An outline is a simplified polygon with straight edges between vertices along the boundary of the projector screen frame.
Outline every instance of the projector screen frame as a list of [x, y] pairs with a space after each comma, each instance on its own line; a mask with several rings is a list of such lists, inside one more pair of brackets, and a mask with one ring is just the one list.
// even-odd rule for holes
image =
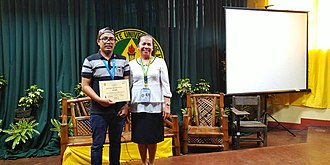
[[[228, 95], [249, 95], [268, 94], [283, 93], [304, 92], [310, 92], [310, 89], [308, 89], [308, 12], [306, 11], [299, 11], [283, 10], [261, 9], [248, 8], [236, 7], [224, 7], [225, 17], [225, 48], [226, 70], [226, 82], [225, 93]], [[304, 82], [302, 81], [299, 88], [286, 88], [280, 89], [260, 90], [256, 90], [254, 89], [250, 91], [249, 90], [243, 91], [228, 91], [228, 79], [228, 52], [227, 47], [228, 49], [227, 40], [228, 42], [227, 33], [227, 11], [232, 9], [235, 10], [248, 10], [254, 12], [271, 12], [292, 13], [301, 13], [306, 15], [306, 22], [303, 23], [306, 25], [306, 31], [304, 35], [305, 41], [302, 41], [305, 43], [303, 52], [305, 53], [304, 56], [304, 62], [302, 62], [304, 65], [304, 75], [300, 74], [301, 77], [305, 76], [304, 77]], [[237, 74], [237, 77], [241, 76]], [[249, 65], [254, 65], [253, 63]], [[239, 83], [243, 83], [245, 82], [241, 82]], [[259, 68], [262, 69], [264, 68]]]

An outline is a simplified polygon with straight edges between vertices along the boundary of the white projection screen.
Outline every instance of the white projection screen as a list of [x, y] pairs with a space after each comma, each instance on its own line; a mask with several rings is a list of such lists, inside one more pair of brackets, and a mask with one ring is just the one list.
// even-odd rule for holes
[[234, 8], [225, 7], [226, 48], [226, 94], [276, 93], [308, 90], [308, 78], [307, 80], [308, 62], [308, 12], [302, 11], [265, 10], [261, 9]]

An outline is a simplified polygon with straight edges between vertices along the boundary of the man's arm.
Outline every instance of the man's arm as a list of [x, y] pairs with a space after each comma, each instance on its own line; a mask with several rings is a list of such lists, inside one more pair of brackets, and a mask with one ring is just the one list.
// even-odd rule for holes
[[88, 78], [82, 77], [82, 91], [86, 93], [91, 99], [97, 102], [104, 107], [107, 107], [113, 104], [114, 104], [116, 103], [111, 101], [111, 100], [103, 98], [100, 98], [90, 86], [91, 80], [91, 78]]

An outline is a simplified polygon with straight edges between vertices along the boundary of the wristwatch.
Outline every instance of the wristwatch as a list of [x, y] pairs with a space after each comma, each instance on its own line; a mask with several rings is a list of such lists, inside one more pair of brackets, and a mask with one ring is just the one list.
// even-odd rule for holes
[[170, 106], [170, 102], [166, 102], [165, 104], [166, 106]]

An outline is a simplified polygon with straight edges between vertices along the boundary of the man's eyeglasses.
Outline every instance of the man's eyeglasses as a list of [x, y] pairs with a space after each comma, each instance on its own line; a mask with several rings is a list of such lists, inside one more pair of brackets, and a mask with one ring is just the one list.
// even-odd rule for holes
[[104, 38], [99, 38], [99, 40], [101, 40], [105, 43], [109, 41], [114, 42], [117, 40], [113, 37], [102, 37]]

